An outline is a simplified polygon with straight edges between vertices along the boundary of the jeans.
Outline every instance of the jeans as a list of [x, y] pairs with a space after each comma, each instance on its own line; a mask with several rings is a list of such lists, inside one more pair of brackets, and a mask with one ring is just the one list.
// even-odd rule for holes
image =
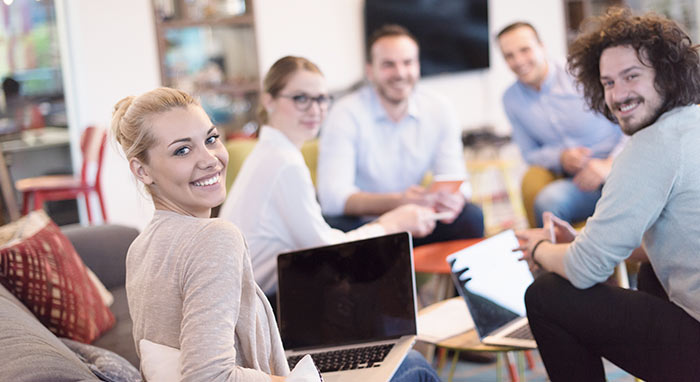
[[[433, 232], [424, 238], [413, 238], [413, 246], [417, 246], [436, 242], [483, 237], [484, 231], [484, 224], [483, 213], [481, 208], [471, 203], [466, 203], [463, 209], [456, 219], [450, 224], [444, 224], [438, 221]], [[351, 216], [344, 216], [330, 217], [324, 216], [324, 218], [331, 227], [339, 229], [345, 232], [355, 229], [369, 222], [374, 219]]]
[[536, 197], [534, 206], [538, 227], [542, 227], [542, 213], [546, 211], [550, 211], [556, 216], [570, 223], [582, 221], [592, 215], [596, 204], [601, 195], [601, 189], [589, 192], [580, 190], [573, 182], [571, 178], [564, 179], [559, 179], [550, 183], [539, 192]]
[[411, 350], [397, 370], [390, 382], [439, 382], [440, 380], [437, 374], [420, 353], [414, 350]]
[[584, 382], [605, 381], [602, 356], [633, 375], [648, 382], [697, 381], [700, 371], [700, 323], [678, 306], [669, 300], [649, 265], [645, 263], [639, 273], [640, 292], [602, 284], [583, 290], [575, 288], [569, 281], [553, 273], [548, 273], [538, 277], [528, 289], [525, 298], [529, 322], [551, 382], [566, 381], [580, 381]]

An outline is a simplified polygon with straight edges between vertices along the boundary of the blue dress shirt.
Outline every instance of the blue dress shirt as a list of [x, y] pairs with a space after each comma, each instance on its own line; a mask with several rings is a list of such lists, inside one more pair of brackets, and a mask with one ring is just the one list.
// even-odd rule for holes
[[504, 108], [512, 126], [513, 137], [527, 163], [547, 168], [561, 174], [560, 154], [565, 149], [575, 147], [587, 147], [591, 149], [593, 157], [604, 159], [619, 152], [626, 141], [619, 127], [601, 115], [589, 109], [571, 76], [559, 65], [549, 62], [549, 70], [540, 92], [518, 81], [507, 89], [503, 97]]
[[461, 131], [454, 111], [444, 98], [417, 88], [409, 99], [408, 115], [398, 122], [392, 121], [382, 106], [373, 87], [367, 86], [342, 99], [332, 108], [321, 132], [318, 172], [318, 195], [324, 214], [331, 216], [342, 215], [349, 196], [360, 191], [378, 193], [403, 192], [409, 187], [420, 183], [426, 172], [430, 170], [434, 174], [467, 175], [461, 139]]

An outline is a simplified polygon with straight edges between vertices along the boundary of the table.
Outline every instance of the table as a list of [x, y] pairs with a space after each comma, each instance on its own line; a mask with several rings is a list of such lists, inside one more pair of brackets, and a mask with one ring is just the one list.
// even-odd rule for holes
[[[526, 349], [506, 346], [495, 346], [482, 344], [475, 329], [466, 332], [432, 344], [442, 349], [453, 350], [454, 354], [448, 377], [448, 381], [452, 382], [459, 355], [461, 351], [497, 352], [497, 367], [498, 381], [502, 381], [502, 372], [505, 364], [512, 382], [525, 381], [524, 368], [525, 358], [527, 358], [528, 368], [532, 368], [534, 364], [531, 354]], [[438, 302], [420, 310], [419, 316], [438, 308], [448, 300]], [[446, 351], [442, 351], [438, 363], [438, 372], [443, 368], [446, 358]], [[517, 352], [517, 368], [513, 361], [511, 352]], [[462, 297], [455, 297], [449, 300], [462, 299]]]

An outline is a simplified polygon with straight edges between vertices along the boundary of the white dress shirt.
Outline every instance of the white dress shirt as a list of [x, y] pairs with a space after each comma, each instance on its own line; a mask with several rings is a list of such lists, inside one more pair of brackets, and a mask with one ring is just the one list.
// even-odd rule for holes
[[[342, 215], [348, 197], [357, 192], [383, 193], [402, 192], [411, 186], [420, 184], [427, 171], [432, 171], [434, 175], [454, 175], [467, 176], [461, 137], [461, 130], [454, 112], [447, 100], [435, 94], [418, 89], [410, 96], [407, 115], [398, 122], [392, 121], [381, 104], [373, 87], [367, 86], [341, 100], [332, 108], [321, 132], [318, 174], [318, 188], [319, 198], [324, 213], [330, 216]], [[471, 193], [465, 181], [465, 198]]]
[[263, 126], [260, 132], [259, 141], [246, 159], [234, 182], [227, 199], [220, 211], [220, 217], [231, 221], [240, 228], [248, 244], [256, 282], [266, 294], [275, 293], [277, 283], [276, 256], [281, 253], [311, 247], [334, 244], [345, 241], [356, 240], [385, 234], [383, 227], [373, 222], [347, 233], [331, 228], [322, 217], [321, 209], [315, 197], [315, 193], [310, 174], [299, 149], [280, 131], [271, 127]]

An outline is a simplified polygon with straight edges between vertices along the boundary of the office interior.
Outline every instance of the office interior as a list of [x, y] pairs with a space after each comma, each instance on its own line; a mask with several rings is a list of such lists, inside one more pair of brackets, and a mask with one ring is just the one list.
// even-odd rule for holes
[[[4, 22], [0, 30], [0, 78], [11, 76], [21, 83], [24, 96], [38, 107], [44, 128], [32, 129], [31, 143], [41, 145], [56, 137], [61, 142], [33, 151], [14, 150], [12, 141], [20, 138], [17, 131], [0, 120], [0, 140], [12, 182], [25, 177], [67, 172], [79, 173], [81, 164], [80, 137], [88, 125], [109, 129], [113, 105], [124, 96], [140, 94], [159, 86], [174, 86], [189, 90], [198, 89], [196, 81], [220, 82], [223, 74], [235, 89], [208, 88], [203, 94], [212, 119], [222, 118], [229, 140], [252, 134], [256, 127], [252, 121], [257, 97], [245, 95], [259, 91], [261, 77], [278, 58], [287, 55], [305, 56], [320, 66], [334, 95], [341, 96], [364, 81], [365, 64], [365, 0], [2, 0], [0, 9]], [[625, 5], [637, 10], [655, 10], [681, 22], [697, 42], [700, 22], [700, 0], [669, 1], [655, 0], [482, 0], [486, 6], [488, 47], [485, 66], [423, 76], [419, 85], [446, 97], [455, 109], [466, 138], [487, 135], [503, 139], [495, 146], [488, 143], [466, 148], [465, 155], [481, 197], [490, 207], [484, 208], [488, 235], [507, 228], [526, 228], [528, 224], [519, 197], [519, 183], [526, 167], [514, 144], [508, 142], [511, 130], [500, 99], [515, 79], [500, 52], [494, 36], [504, 26], [515, 21], [528, 21], [537, 28], [550, 59], [565, 61], [568, 42], [575, 36], [576, 24], [583, 16], [601, 13], [609, 4]], [[103, 169], [102, 184], [109, 223], [143, 229], [151, 219], [154, 208], [145, 191], [139, 188], [116, 144], [108, 138]], [[45, 208], [58, 224], [88, 224], [84, 201], [52, 202]], [[169, 43], [203, 37], [210, 44], [168, 55]], [[196, 31], [207, 21], [224, 32]], [[195, 69], [178, 66], [178, 59], [198, 63]], [[92, 204], [96, 225], [101, 219], [96, 198]], [[3, 199], [3, 222], [11, 220]], [[184, 13], [196, 21], [177, 22]], [[219, 90], [232, 96], [221, 99]], [[15, 195], [17, 206], [22, 202], [20, 194]], [[503, 200], [484, 196], [505, 195]], [[415, 0], [408, 3], [430, 3], [426, 0]], [[243, 21], [228, 22], [239, 16]]]
[[[79, 170], [81, 156], [78, 142], [85, 127], [92, 125], [108, 128], [113, 104], [123, 96], [139, 94], [161, 85], [188, 87], [187, 82], [167, 78], [165, 64], [159, 54], [160, 44], [172, 36], [159, 35], [157, 20], [166, 20], [186, 12], [200, 20], [222, 18], [218, 12], [251, 16], [248, 28], [231, 28], [242, 37], [232, 37], [194, 52], [184, 54], [223, 57], [236, 79], [254, 85], [277, 58], [288, 54], [308, 57], [320, 66], [333, 93], [342, 94], [364, 79], [364, 0], [327, 1], [323, 0], [298, 0], [198, 1], [194, 2], [126, 0], [121, 1], [55, 0], [5, 0], [2, 5], [4, 13], [21, 17], [22, 12], [11, 13], [12, 8], [25, 7], [28, 2], [54, 13], [54, 23], [42, 31], [53, 46], [50, 67], [34, 71], [34, 78], [41, 71], [41, 89], [34, 83], [28, 90], [46, 93], [37, 101], [44, 109], [46, 126], [65, 126], [70, 144], [68, 154], [58, 154], [61, 166], [21, 171], [27, 160], [21, 159], [9, 164], [12, 175], [29, 176], [45, 175], [41, 171]], [[452, 103], [465, 132], [487, 129], [499, 136], [509, 136], [510, 128], [501, 105], [502, 92], [514, 81], [514, 76], [507, 67], [493, 38], [498, 29], [516, 20], [527, 20], [537, 27], [549, 57], [556, 60], [565, 60], [568, 39], [575, 35], [575, 28], [570, 25], [583, 16], [604, 10], [608, 4], [624, 4], [636, 9], [655, 9], [680, 19], [695, 36], [698, 22], [697, 1], [667, 2], [648, 0], [621, 1], [536, 0], [525, 2], [509, 0], [488, 0], [488, 67], [427, 76], [421, 80], [421, 86], [446, 96]], [[114, 145], [109, 144], [106, 152], [103, 185], [109, 222], [142, 228], [149, 221], [153, 207], [137, 189], [123, 157]], [[4, 77], [11, 74], [13, 67], [32, 64], [25, 51], [8, 54], [0, 68]], [[232, 105], [246, 114], [235, 121], [236, 129], [244, 128], [251, 107], [247, 102]], [[87, 222], [83, 202], [67, 206], [78, 210], [69, 219]], [[28, 48], [19, 43], [9, 45], [9, 33], [5, 40], [5, 49]], [[516, 168], [512, 173], [516, 184], [522, 171]], [[18, 28], [6, 22], [6, 28]], [[35, 33], [24, 29], [23, 34]]]

